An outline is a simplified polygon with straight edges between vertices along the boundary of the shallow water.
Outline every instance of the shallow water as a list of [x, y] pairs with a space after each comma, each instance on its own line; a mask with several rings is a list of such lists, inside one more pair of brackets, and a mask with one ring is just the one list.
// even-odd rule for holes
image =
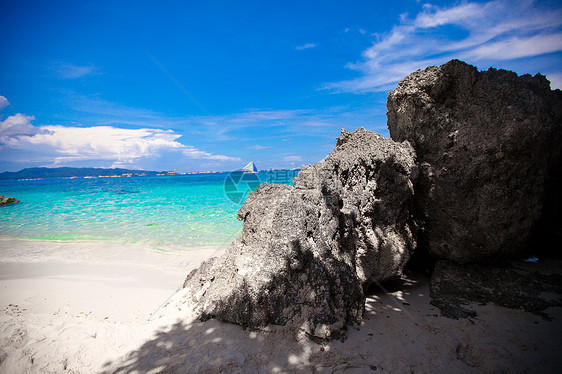
[[52, 240], [81, 240], [114, 241], [146, 244], [155, 249], [185, 249], [197, 247], [218, 246], [229, 243], [236, 238], [241, 230], [242, 223], [235, 218], [248, 190], [254, 190], [260, 182], [292, 183], [290, 179], [275, 179], [276, 174], [270, 171], [251, 175], [249, 181], [239, 174], [226, 173], [149, 177], [78, 179], [53, 178], [35, 181], [0, 181], [0, 195], [16, 197], [21, 203], [0, 207], [0, 236]]

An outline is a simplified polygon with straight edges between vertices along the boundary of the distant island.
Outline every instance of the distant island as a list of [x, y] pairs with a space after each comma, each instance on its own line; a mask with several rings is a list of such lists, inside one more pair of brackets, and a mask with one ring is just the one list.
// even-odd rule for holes
[[[195, 172], [185, 173], [178, 173], [170, 171], [160, 171], [134, 170], [118, 168], [83, 168], [65, 167], [53, 168], [37, 167], [35, 168], [28, 168], [15, 172], [6, 172], [0, 173], [0, 180], [17, 179], [31, 179], [54, 178], [92, 177], [114, 177], [151, 176], [160, 176], [184, 174], [200, 174]], [[201, 173], [215, 173], [209, 171]]]

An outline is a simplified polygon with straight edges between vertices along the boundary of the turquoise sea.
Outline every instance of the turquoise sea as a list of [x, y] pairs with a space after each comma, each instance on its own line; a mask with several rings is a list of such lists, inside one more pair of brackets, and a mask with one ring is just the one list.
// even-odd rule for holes
[[265, 182], [291, 184], [293, 174], [288, 175], [286, 171], [270, 171], [254, 174], [228, 173], [109, 178], [79, 179], [52, 178], [40, 180], [0, 180], [0, 195], [13, 196], [22, 202], [0, 208], [0, 236], [44, 240], [80, 240], [117, 241], [127, 243], [145, 244], [156, 249], [184, 249], [224, 245], [234, 240], [241, 231], [242, 223], [235, 217], [249, 190], [255, 190], [258, 184]]

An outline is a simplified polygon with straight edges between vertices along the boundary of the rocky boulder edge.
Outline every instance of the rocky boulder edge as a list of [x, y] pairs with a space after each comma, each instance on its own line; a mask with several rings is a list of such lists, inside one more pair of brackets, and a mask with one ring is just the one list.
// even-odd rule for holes
[[413, 183], [417, 174], [412, 147], [407, 142], [397, 143], [364, 129], [359, 129], [352, 133], [342, 131], [335, 149], [323, 162], [304, 167], [294, 181], [294, 187], [283, 185], [263, 185], [250, 195], [238, 214], [238, 218], [244, 221], [242, 234], [225, 251], [221, 257], [211, 259], [188, 275], [183, 287], [188, 289], [202, 320], [213, 318], [254, 328], [270, 325], [287, 325], [297, 333], [301, 332], [316, 341], [344, 338], [347, 326], [358, 326], [362, 319], [365, 297], [362, 289], [374, 282], [400, 276], [416, 245], [415, 236], [416, 227], [410, 215], [413, 196]]
[[[417, 180], [414, 213], [420, 225], [417, 254], [427, 252], [437, 260], [430, 278], [432, 304], [439, 307], [443, 315], [454, 318], [477, 316], [470, 306], [471, 302], [495, 304], [539, 314], [548, 320], [547, 307], [562, 305], [560, 282], [560, 261], [543, 257], [560, 257], [559, 244], [562, 239], [562, 96], [561, 90], [551, 90], [548, 81], [541, 74], [520, 76], [510, 71], [491, 69], [481, 72], [464, 62], [453, 60], [443, 65], [414, 72], [399, 83], [396, 89], [388, 94], [388, 125], [392, 139], [399, 141], [409, 140], [416, 152], [421, 174]], [[540, 254], [542, 259], [532, 257], [527, 261], [517, 257], [523, 254]]]
[[562, 261], [554, 259], [543, 259], [535, 263], [519, 259], [513, 259], [502, 263], [490, 264], [459, 264], [446, 260], [441, 260], [437, 262], [432, 274], [430, 285], [431, 304], [438, 307], [443, 315], [454, 319], [476, 317], [477, 313], [473, 310], [471, 302], [482, 304], [492, 303], [496, 305], [513, 309], [522, 309], [528, 312], [540, 315], [546, 320], [553, 320], [548, 313], [548, 308], [562, 306]]
[[553, 251], [562, 238], [562, 208], [560, 192], [562, 188], [562, 91], [550, 89], [549, 82], [541, 74], [517, 76], [514, 72], [492, 69], [480, 72], [474, 67], [458, 60], [453, 60], [441, 66], [434, 66], [414, 72], [398, 83], [397, 88], [387, 94], [388, 122], [391, 138], [397, 141], [408, 140], [415, 149], [420, 169], [420, 176], [416, 185], [415, 214], [421, 224], [419, 240], [421, 247], [427, 249], [432, 256], [460, 263], [483, 261], [520, 254], [532, 245]]

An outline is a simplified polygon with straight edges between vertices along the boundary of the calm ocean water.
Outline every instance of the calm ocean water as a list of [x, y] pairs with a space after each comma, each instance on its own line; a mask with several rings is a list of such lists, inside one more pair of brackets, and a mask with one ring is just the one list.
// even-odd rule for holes
[[250, 189], [254, 190], [260, 182], [292, 183], [292, 179], [281, 172], [270, 172], [246, 175], [226, 173], [149, 177], [79, 179], [65, 179], [57, 178], [34, 181], [0, 181], [0, 195], [17, 197], [22, 202], [0, 208], [0, 236], [49, 240], [84, 240], [117, 241], [128, 243], [141, 243], [157, 249], [183, 249], [206, 246], [219, 246], [235, 239], [241, 230], [242, 223], [235, 218], [245, 194]]

